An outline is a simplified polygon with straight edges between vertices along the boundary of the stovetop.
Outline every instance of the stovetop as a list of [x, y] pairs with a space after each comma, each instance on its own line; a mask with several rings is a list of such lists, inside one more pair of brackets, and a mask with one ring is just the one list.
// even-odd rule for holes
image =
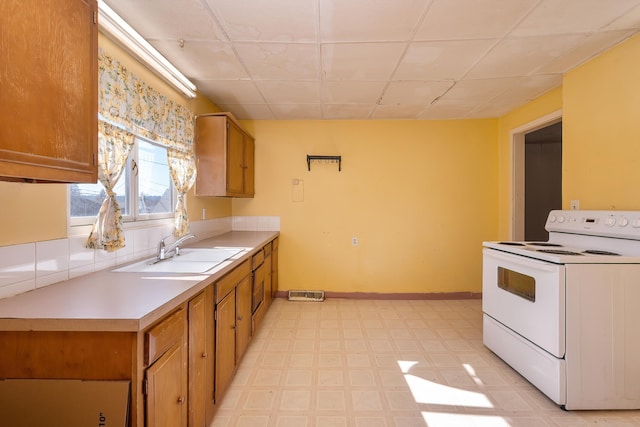
[[545, 242], [524, 242], [512, 241], [484, 242], [483, 247], [499, 250], [505, 252], [560, 264], [577, 263], [601, 263], [640, 264], [640, 211], [550, 211], [545, 228], [549, 233], [549, 240]]

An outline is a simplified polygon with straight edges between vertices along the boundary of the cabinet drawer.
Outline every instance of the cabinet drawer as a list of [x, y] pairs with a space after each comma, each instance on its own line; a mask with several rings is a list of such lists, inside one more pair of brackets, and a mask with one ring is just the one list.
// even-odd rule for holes
[[186, 320], [184, 310], [180, 309], [154, 326], [145, 333], [145, 349], [144, 360], [145, 366], [150, 365], [167, 351], [173, 345], [181, 341], [184, 333], [184, 329], [186, 325]]
[[263, 263], [264, 259], [264, 252], [261, 248], [257, 253], [253, 255], [252, 260], [252, 270], [254, 270]]
[[266, 245], [265, 245], [263, 249], [265, 258], [271, 254], [272, 250], [272, 243], [270, 242]]
[[243, 278], [250, 274], [251, 270], [251, 266], [249, 260], [247, 260], [226, 275], [215, 283], [215, 301], [217, 305]]

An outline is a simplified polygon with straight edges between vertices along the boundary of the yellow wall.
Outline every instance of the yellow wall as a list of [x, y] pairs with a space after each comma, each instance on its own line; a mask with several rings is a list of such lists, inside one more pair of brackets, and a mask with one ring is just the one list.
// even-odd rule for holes
[[[31, 184], [0, 182], [0, 195], [3, 207], [0, 211], [0, 246], [63, 238], [67, 237], [67, 186], [63, 184]], [[100, 33], [99, 38], [99, 46], [122, 63], [131, 71], [143, 79], [151, 86], [167, 97], [189, 107], [194, 113], [199, 114], [220, 111], [217, 107], [207, 99], [200, 96], [192, 100], [188, 100], [135, 60]], [[202, 209], [207, 208], [207, 219], [231, 215], [231, 201], [227, 199], [203, 198], [196, 198], [191, 190], [186, 198], [190, 218], [195, 221], [202, 219]]]
[[640, 210], [640, 37], [637, 36], [567, 74], [564, 79], [563, 166], [563, 206], [568, 207], [570, 199], [580, 200], [580, 209], [605, 209]]
[[[233, 215], [276, 215], [281, 217], [280, 289], [320, 289], [337, 292], [411, 293], [481, 291], [481, 241], [497, 234], [497, 119], [480, 120], [422, 121], [255, 121], [242, 123], [256, 138], [256, 195], [254, 199], [234, 199]], [[342, 172], [335, 164], [313, 163], [307, 171], [306, 154], [343, 155]], [[352, 236], [358, 236], [359, 246], [352, 246]], [[301, 180], [299, 186], [291, 185], [294, 179]]]

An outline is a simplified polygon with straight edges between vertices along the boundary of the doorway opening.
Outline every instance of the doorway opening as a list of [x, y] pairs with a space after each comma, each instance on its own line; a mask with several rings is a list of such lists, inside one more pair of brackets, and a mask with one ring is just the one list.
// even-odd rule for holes
[[557, 111], [511, 131], [513, 160], [512, 165], [512, 240], [545, 241], [549, 238], [544, 227], [549, 211], [555, 209], [562, 209], [562, 118], [561, 111]]

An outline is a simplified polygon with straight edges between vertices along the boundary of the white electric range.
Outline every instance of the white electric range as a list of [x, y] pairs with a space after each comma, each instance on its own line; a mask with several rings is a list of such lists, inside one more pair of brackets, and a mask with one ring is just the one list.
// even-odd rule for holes
[[550, 233], [548, 242], [483, 242], [483, 340], [485, 345], [558, 404], [567, 409], [640, 409], [640, 211], [551, 211], [544, 228]]

